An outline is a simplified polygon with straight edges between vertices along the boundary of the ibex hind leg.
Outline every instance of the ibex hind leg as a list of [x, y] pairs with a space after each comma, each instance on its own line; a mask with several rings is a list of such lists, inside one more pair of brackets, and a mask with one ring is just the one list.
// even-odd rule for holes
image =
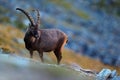
[[57, 59], [57, 64], [60, 64], [60, 62], [62, 58], [62, 48], [64, 47], [65, 43], [66, 43], [64, 39], [60, 39], [62, 40], [59, 40], [59, 43], [57, 47], [54, 52], [55, 55]]
[[58, 51], [57, 48], [54, 52], [55, 55], [57, 59], [57, 64], [59, 65], [62, 58], [62, 54], [61, 51]]

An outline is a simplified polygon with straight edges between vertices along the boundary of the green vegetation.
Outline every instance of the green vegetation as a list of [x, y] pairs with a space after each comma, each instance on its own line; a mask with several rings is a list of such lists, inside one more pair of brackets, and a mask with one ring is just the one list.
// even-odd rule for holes
[[119, 11], [120, 5], [120, 1], [118, 0], [113, 1], [113, 0], [108, 1], [102, 0], [101, 0], [95, 4], [96, 6], [102, 9], [111, 14], [116, 14], [114, 15], [120, 16], [120, 9]]
[[89, 19], [90, 18], [88, 14], [81, 10], [73, 6], [68, 2], [64, 0], [59, 1], [61, 0], [52, 0], [50, 1], [57, 5], [62, 7], [65, 8], [66, 11], [71, 11], [75, 13], [77, 15], [84, 19]]
[[[2, 6], [0, 6], [0, 23], [10, 23], [10, 19], [7, 15], [7, 14], [9, 10], [6, 9]], [[5, 15], [7, 16], [4, 16]]]
[[20, 21], [15, 20], [17, 21], [14, 21], [14, 23], [17, 27], [18, 28], [22, 30], [24, 30], [26, 27], [24, 23], [23, 25], [23, 21], [19, 19], [18, 20]]
[[[4, 8], [3, 6], [0, 6], [0, 23], [4, 24], [2, 23], [7, 24], [12, 24], [16, 26], [18, 28], [24, 30], [26, 26], [25, 25], [23, 22], [24, 20], [24, 16], [21, 14], [15, 15], [18, 16], [15, 20], [12, 21], [11, 18], [10, 14], [15, 14], [11, 12], [13, 11], [10, 12], [8, 8]], [[18, 18], [19, 18], [19, 19], [18, 20]]]

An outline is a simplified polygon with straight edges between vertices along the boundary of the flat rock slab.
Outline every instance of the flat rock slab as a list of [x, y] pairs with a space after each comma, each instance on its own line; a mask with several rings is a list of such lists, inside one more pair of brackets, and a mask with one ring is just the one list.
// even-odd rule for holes
[[119, 76], [118, 78], [117, 75], [117, 71], [115, 70], [111, 71], [110, 69], [102, 69], [97, 75], [97, 79], [95, 80], [120, 80]]
[[102, 71], [101, 69], [101, 73], [100, 71], [97, 76], [97, 80], [107, 80], [110, 75], [112, 71], [109, 69], [103, 69]]

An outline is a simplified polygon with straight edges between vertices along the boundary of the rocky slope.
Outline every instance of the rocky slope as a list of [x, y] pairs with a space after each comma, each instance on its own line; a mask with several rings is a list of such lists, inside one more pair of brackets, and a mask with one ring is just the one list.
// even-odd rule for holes
[[[43, 0], [29, 1], [30, 0], [22, 1], [15, 0], [7, 1], [2, 0], [0, 1], [1, 15], [1, 21], [6, 22], [6, 21], [17, 26], [17, 28], [19, 24], [22, 26], [19, 26], [20, 28], [26, 25], [26, 23], [24, 22], [26, 18], [22, 15], [18, 15], [18, 14], [15, 10], [16, 7], [20, 7], [25, 9], [31, 12], [31, 9], [37, 8], [40, 9], [41, 13], [41, 21], [42, 25], [41, 28], [59, 28], [61, 29], [68, 34], [69, 38], [69, 42], [67, 47], [74, 50], [75, 51], [89, 56], [100, 60], [106, 64], [108, 64], [116, 66], [120, 66], [120, 62], [119, 49], [120, 48], [119, 44], [119, 35], [120, 37], [119, 31], [120, 33], [119, 28], [118, 30], [120, 24], [119, 23], [120, 19], [114, 15], [113, 14], [109, 14], [102, 10], [96, 7], [96, 4], [100, 1], [89, 0], [91, 1], [75, 0], [77, 1], [71, 0], [61, 0], [63, 1], [55, 0], [50, 0], [52, 1], [47, 0]], [[113, 4], [108, 2], [112, 1], [112, 0], [104, 2], [107, 6], [107, 4]], [[20, 22], [16, 24], [16, 21]], [[25, 23], [24, 25], [21, 23]], [[10, 17], [10, 21], [9, 19]]]
[[84, 80], [95, 80], [95, 75], [91, 74], [85, 74], [84, 72], [80, 71], [76, 71], [70, 67], [66, 65], [60, 65], [41, 63], [39, 61], [27, 58], [20, 57], [13, 54], [1, 54], [1, 53], [5, 53], [4, 52], [0, 52], [0, 63], [1, 63], [0, 66], [0, 80], [12, 80], [10, 79], [15, 80], [34, 80], [32, 79], [37, 80], [81, 80], [79, 79]]
[[[119, 50], [120, 46], [119, 35], [120, 30], [119, 27], [120, 23], [120, 18], [114, 14], [120, 10], [118, 8], [119, 0], [111, 0], [107, 1], [99, 0], [96, 1], [92, 0], [91, 1], [87, 0], [86, 1], [82, 0], [75, 0], [77, 1], [71, 0], [61, 0], [63, 1], [55, 0], [50, 0], [52, 1], [46, 0], [40, 0], [32, 1], [34, 0], [28, 1], [30, 0], [22, 1], [15, 0], [7, 1], [2, 0], [0, 1], [1, 17], [1, 22], [9, 22], [14, 25], [15, 25], [20, 28], [24, 28], [28, 22], [24, 16], [22, 15], [18, 15], [18, 14], [15, 10], [16, 7], [19, 7], [24, 8], [29, 11], [31, 12], [32, 9], [36, 8], [40, 9], [41, 15], [41, 21], [42, 25], [41, 28], [59, 28], [68, 34], [69, 38], [68, 48], [72, 49], [78, 53], [82, 53], [84, 55], [90, 56], [90, 57], [101, 60], [103, 63], [116, 66], [120, 66], [120, 57]], [[109, 13], [105, 13], [107, 9], [112, 9], [115, 11], [110, 10]], [[35, 16], [32, 12], [32, 14], [35, 18]], [[106, 9], [106, 4], [108, 7]]]
[[[96, 60], [77, 54], [74, 52], [66, 48], [63, 52], [63, 58], [60, 66], [56, 65], [56, 59], [53, 53], [52, 52], [48, 53], [44, 53], [44, 55], [45, 63], [41, 63], [41, 62], [37, 53], [35, 51], [33, 59], [28, 58], [30, 57], [30, 56], [28, 52], [24, 47], [23, 36], [25, 34], [18, 29], [9, 25], [2, 25], [1, 23], [0, 28], [0, 64], [0, 79], [2, 80], [6, 80], [10, 79], [14, 80], [19, 79], [26, 80], [30, 79], [29, 80], [35, 79], [38, 80], [43, 78], [48, 79], [68, 80], [71, 78], [71, 80], [80, 80], [78, 79], [85, 80], [93, 80], [97, 77], [95, 73], [99, 73], [103, 68], [107, 68], [112, 70], [116, 70], [120, 75], [120, 71], [119, 67], [115, 67], [107, 65], [102, 64], [99, 60]], [[25, 76], [24, 76], [25, 74], [29, 74]], [[45, 77], [46, 75], [49, 77]], [[71, 74], [66, 74], [69, 73]], [[41, 77], [42, 75], [43, 77]], [[23, 76], [25, 77], [22, 77]]]

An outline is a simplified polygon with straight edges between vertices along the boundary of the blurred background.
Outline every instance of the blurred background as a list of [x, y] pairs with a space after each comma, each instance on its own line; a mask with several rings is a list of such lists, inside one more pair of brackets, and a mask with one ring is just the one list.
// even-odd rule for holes
[[[120, 22], [120, 1], [118, 0], [0, 0], [0, 48], [1, 48], [8, 53], [11, 52], [20, 55], [24, 54], [29, 56], [28, 51], [24, 48], [24, 44], [23, 39], [24, 33], [29, 23], [29, 22], [25, 15], [15, 10], [18, 7], [23, 9], [27, 11], [36, 19], [36, 14], [31, 10], [35, 9], [39, 9], [40, 11], [41, 24], [40, 28], [55, 28], [60, 29], [65, 32], [68, 36], [69, 40], [66, 46], [67, 50], [68, 51], [64, 50], [65, 54], [64, 52], [65, 57], [62, 59], [64, 59], [63, 63], [72, 63], [72, 61], [79, 64], [84, 67], [99, 71], [101, 69], [105, 67], [107, 67], [113, 69], [117, 69], [119, 72], [120, 62], [120, 26], [119, 28]], [[71, 54], [71, 49], [73, 52], [72, 56]], [[73, 58], [75, 58], [78, 60], [73, 60]], [[97, 66], [93, 64], [98, 64], [98, 66]]]

